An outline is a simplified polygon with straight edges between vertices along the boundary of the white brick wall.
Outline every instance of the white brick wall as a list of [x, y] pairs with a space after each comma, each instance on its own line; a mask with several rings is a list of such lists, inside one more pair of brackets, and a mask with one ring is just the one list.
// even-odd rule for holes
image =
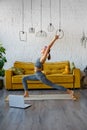
[[[21, 1], [23, 0], [0, 0], [0, 40], [3, 44], [3, 45], [6, 49], [6, 56], [8, 61], [5, 65], [5, 68], [8, 68], [12, 66], [14, 61], [18, 60], [23, 61], [27, 61], [34, 62], [39, 55], [40, 55], [40, 51], [43, 46], [49, 43], [53, 36], [54, 36], [56, 29], [51, 33], [48, 33], [47, 28], [47, 27], [49, 23], [49, 0], [43, 0], [43, 18], [42, 16], [43, 23], [42, 21], [43, 29], [47, 32], [48, 36], [45, 38], [38, 38], [33, 34], [29, 34], [28, 31], [29, 27], [31, 27], [31, 22], [30, 17], [31, 19], [30, 8], [30, 0], [24, 0], [25, 6], [25, 20], [24, 18], [25, 24], [25, 30], [27, 33], [27, 42], [23, 42], [19, 40], [19, 31], [21, 31]], [[87, 1], [85, 0], [61, 0], [62, 2], [62, 14], [61, 18], [62, 22], [62, 27], [64, 31], [64, 35], [63, 39], [57, 41], [53, 47], [51, 51], [52, 58], [51, 61], [59, 61], [68, 60], [71, 62], [75, 62], [76, 66], [83, 70], [84, 68], [87, 64], [87, 49], [82, 46], [81, 47], [80, 38], [81, 40], [83, 29], [87, 37]], [[40, 30], [40, 0], [33, 0], [33, 23], [36, 30], [36, 32]], [[52, 0], [52, 22], [55, 27], [56, 28], [58, 28], [59, 17], [58, 12], [58, 0]]]

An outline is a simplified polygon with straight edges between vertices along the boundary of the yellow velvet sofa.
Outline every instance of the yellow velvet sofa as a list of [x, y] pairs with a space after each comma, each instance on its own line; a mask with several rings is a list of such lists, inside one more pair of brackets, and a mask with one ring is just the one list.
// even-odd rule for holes
[[[44, 72], [49, 80], [50, 80], [55, 83], [63, 86], [67, 88], [80, 88], [80, 69], [78, 68], [74, 68], [71, 73], [70, 66], [70, 62], [68, 61], [63, 61], [61, 62], [46, 62], [44, 65]], [[12, 68], [6, 70], [5, 73], [5, 88], [8, 90], [10, 90], [23, 89], [22, 79], [24, 75], [29, 75], [34, 73], [34, 63], [28, 62], [26, 62], [16, 61], [13, 66], [14, 67], [10, 67]], [[51, 89], [51, 87], [44, 84], [39, 81], [30, 81], [26, 82], [28, 83], [28, 88], [31, 89]], [[14, 73], [13, 69], [16, 68], [21, 68], [23, 71], [23, 73], [14, 74]]]

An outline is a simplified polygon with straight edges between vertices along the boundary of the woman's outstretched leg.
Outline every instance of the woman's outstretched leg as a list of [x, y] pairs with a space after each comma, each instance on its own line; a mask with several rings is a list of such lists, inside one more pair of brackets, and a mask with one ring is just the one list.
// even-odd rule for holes
[[74, 95], [74, 91], [73, 91], [62, 86], [56, 84], [52, 82], [48, 79], [46, 77], [42, 72], [39, 72], [36, 74], [38, 79], [39, 80], [43, 83], [49, 86], [51, 86], [51, 87], [61, 91], [66, 91], [69, 95], [70, 93], [71, 98], [74, 100], [76, 100], [76, 97]]

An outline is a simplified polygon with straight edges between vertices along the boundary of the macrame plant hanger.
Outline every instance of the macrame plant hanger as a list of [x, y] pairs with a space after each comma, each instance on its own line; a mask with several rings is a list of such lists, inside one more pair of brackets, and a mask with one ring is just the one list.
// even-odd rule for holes
[[22, 0], [22, 31], [19, 32], [19, 35], [20, 41], [27, 41], [27, 32], [24, 31], [24, 0]]
[[46, 32], [42, 30], [42, 0], [40, 2], [40, 32], [39, 30], [36, 34], [37, 37], [47, 37], [47, 33]]
[[61, 28], [61, 0], [59, 0], [59, 29], [57, 29], [56, 34], [59, 35], [59, 39], [62, 39], [64, 35], [64, 32]]
[[54, 25], [53, 27], [52, 21], [51, 8], [51, 0], [50, 1], [50, 22], [48, 26], [48, 31], [51, 32], [54, 30]]
[[29, 29], [29, 33], [35, 33], [35, 27], [34, 29], [33, 24], [32, 11], [32, 5], [33, 1], [31, 0], [31, 27]]

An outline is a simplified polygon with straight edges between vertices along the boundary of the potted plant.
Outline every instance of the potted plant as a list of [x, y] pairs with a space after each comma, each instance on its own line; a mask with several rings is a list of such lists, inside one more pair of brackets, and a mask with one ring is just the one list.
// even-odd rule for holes
[[3, 86], [3, 80], [2, 80], [5, 74], [5, 69], [3, 68], [5, 63], [6, 61], [7, 63], [7, 60], [5, 56], [6, 52], [6, 50], [0, 42], [0, 88], [4, 87]]

